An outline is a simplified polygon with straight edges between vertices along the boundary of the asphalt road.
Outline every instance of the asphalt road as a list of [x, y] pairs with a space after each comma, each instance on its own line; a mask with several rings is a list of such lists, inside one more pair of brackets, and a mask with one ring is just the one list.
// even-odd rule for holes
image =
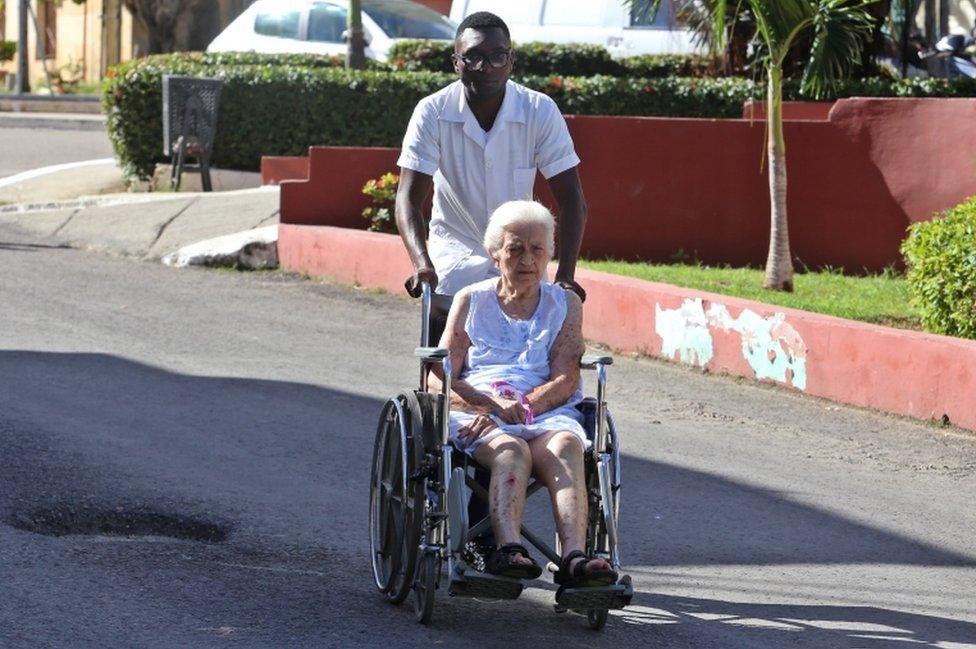
[[112, 157], [113, 153], [107, 134], [102, 131], [70, 130], [66, 129], [16, 128], [0, 127], [0, 178], [45, 166], [87, 160]]
[[[184, 270], [55, 247], [0, 226], [0, 631], [1, 647], [549, 647], [903, 647], [976, 648], [976, 529], [973, 506], [976, 478], [976, 437], [858, 410], [652, 361], [620, 358], [610, 373], [610, 400], [624, 440], [622, 554], [637, 591], [632, 608], [614, 615], [599, 636], [575, 616], [552, 613], [552, 585], [541, 581], [517, 602], [485, 603], [439, 596], [432, 627], [417, 626], [408, 609], [389, 606], [372, 589], [366, 547], [368, 471], [375, 420], [385, 398], [416, 380], [412, 351], [419, 309], [405, 299], [282, 275]], [[90, 520], [133, 529], [135, 535], [55, 534], [69, 530], [91, 532]], [[548, 505], [537, 495], [528, 515], [546, 527]]]

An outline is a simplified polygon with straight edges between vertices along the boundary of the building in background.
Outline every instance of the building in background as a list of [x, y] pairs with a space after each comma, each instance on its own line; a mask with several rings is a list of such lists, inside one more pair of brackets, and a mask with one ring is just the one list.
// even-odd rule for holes
[[[91, 83], [99, 81], [110, 67], [120, 62], [145, 55], [149, 49], [148, 31], [125, 7], [122, 0], [87, 0], [81, 4], [68, 0], [59, 3], [31, 0], [30, 5], [36, 18], [29, 19], [28, 41], [29, 63], [29, 79], [32, 85], [46, 85], [45, 68], [52, 77]], [[212, 39], [254, 0], [205, 0], [181, 20], [177, 30], [176, 50], [203, 50]], [[17, 41], [20, 0], [5, 0], [0, 11], [0, 40]], [[16, 72], [16, 60], [0, 64], [0, 70], [10, 77]]]

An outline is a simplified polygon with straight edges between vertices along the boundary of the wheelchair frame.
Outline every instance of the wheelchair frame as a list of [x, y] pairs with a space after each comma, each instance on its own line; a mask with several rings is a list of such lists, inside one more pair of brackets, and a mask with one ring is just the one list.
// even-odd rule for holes
[[[430, 621], [444, 563], [450, 577], [449, 594], [513, 600], [523, 591], [522, 581], [473, 571], [461, 556], [464, 546], [490, 526], [489, 515], [469, 527], [466, 488], [487, 500], [487, 490], [469, 474], [469, 468], [478, 465], [454, 448], [449, 439], [452, 364], [448, 350], [429, 346], [430, 286], [423, 284], [421, 346], [414, 350], [420, 362], [420, 390], [402, 392], [385, 403], [377, 430], [372, 467], [369, 518], [371, 559], [375, 584], [391, 603], [400, 604], [413, 590], [416, 617], [422, 624]], [[620, 454], [616, 432], [606, 404], [607, 366], [614, 362], [610, 356], [583, 356], [580, 368], [597, 370], [597, 399], [587, 398], [583, 403], [595, 410], [595, 432], [592, 447], [585, 457], [588, 509], [586, 554], [605, 557], [619, 574], [620, 562], [617, 525], [620, 490]], [[575, 611], [585, 613], [591, 628], [601, 629], [607, 621], [608, 609], [626, 607], [633, 594], [629, 576], [622, 576], [618, 583], [606, 588], [558, 589], [556, 612]], [[557, 566], [561, 560], [558, 536], [555, 550], [522, 524], [521, 535]], [[438, 396], [427, 391], [429, 369], [440, 364], [444, 378]], [[544, 486], [536, 480], [527, 486], [526, 499]], [[455, 466], [455, 452], [462, 460]]]

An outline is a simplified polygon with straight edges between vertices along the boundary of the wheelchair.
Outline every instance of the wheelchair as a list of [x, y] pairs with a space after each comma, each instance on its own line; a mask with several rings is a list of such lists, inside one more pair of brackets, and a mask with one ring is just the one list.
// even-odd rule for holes
[[[488, 500], [487, 483], [476, 478], [476, 471], [488, 472], [449, 442], [449, 411], [452, 368], [448, 350], [430, 346], [432, 292], [427, 284], [423, 285], [421, 346], [414, 351], [420, 362], [420, 389], [402, 391], [383, 405], [374, 442], [370, 487], [369, 528], [372, 570], [376, 588], [389, 602], [399, 605], [412, 594], [416, 620], [426, 625], [432, 618], [436, 591], [442, 587], [442, 576], [446, 576], [448, 595], [492, 600], [517, 599], [524, 587], [523, 581], [476, 571], [465, 546], [491, 528], [488, 515], [470, 521], [469, 497]], [[621, 485], [619, 438], [605, 401], [607, 367], [612, 364], [612, 357], [584, 355], [580, 368], [597, 372], [597, 392], [579, 405], [592, 446], [584, 456], [588, 506], [586, 554], [605, 558], [620, 575], [617, 525]], [[630, 576], [622, 575], [614, 585], [598, 588], [558, 588], [555, 612], [571, 611], [585, 616], [591, 629], [603, 629], [611, 609], [622, 609], [630, 603], [633, 592]], [[522, 524], [521, 537], [550, 560], [549, 571], [561, 563], [558, 536], [553, 547]], [[434, 365], [441, 365], [445, 379], [438, 394], [428, 391], [427, 375]], [[544, 486], [533, 479], [527, 487], [527, 498]]]

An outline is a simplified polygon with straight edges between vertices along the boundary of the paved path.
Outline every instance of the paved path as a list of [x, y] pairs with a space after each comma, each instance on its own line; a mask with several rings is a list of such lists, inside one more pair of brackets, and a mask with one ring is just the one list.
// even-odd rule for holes
[[[974, 512], [976, 438], [645, 360], [622, 359], [611, 369], [610, 399], [625, 441], [622, 551], [638, 592], [632, 609], [612, 618], [601, 637], [584, 628], [580, 619], [551, 613], [551, 585], [530, 589], [519, 602], [490, 604], [440, 597], [432, 628], [416, 626], [407, 610], [390, 607], [372, 591], [365, 547], [368, 464], [375, 420], [383, 399], [413, 381], [417, 307], [405, 299], [273, 274], [183, 270], [64, 248], [0, 224], [0, 534], [0, 647], [90, 646], [109, 647], [431, 647], [766, 647], [976, 647]], [[41, 535], [20, 528], [62, 530], [90, 519], [156, 533], [147, 536]], [[548, 507], [538, 495], [529, 516], [544, 522]]]
[[105, 130], [88, 130], [41, 128], [25, 128], [24, 120], [31, 119], [30, 114], [21, 115], [10, 113], [2, 113], [0, 121], [0, 137], [3, 153], [0, 157], [0, 178], [41, 167], [71, 162], [112, 157], [113, 151]]

